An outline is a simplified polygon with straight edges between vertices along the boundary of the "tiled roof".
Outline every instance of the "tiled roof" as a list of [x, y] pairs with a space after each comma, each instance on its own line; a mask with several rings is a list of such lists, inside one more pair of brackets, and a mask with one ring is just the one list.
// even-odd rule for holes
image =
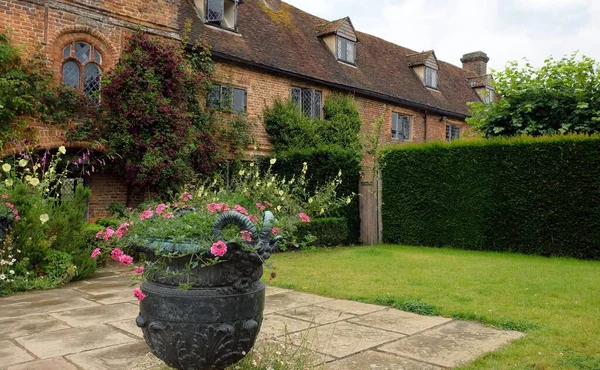
[[434, 54], [433, 50], [428, 50], [430, 51], [426, 51], [419, 53], [415, 53], [407, 55], [408, 66], [412, 66], [423, 65], [428, 60], [430, 56]]
[[321, 38], [317, 36], [327, 21], [307, 13], [286, 3], [282, 3], [280, 12], [274, 12], [261, 0], [247, 0], [238, 7], [238, 35], [205, 24], [199, 19], [191, 1], [183, 1], [186, 6], [182, 13], [182, 23], [189, 19], [193, 20], [192, 36], [205, 40], [212, 48], [214, 57], [312, 81], [323, 85], [346, 90], [397, 104], [426, 109], [443, 114], [461, 117], [469, 115], [467, 102], [481, 100], [472, 88], [467, 80], [473, 74], [451, 64], [439, 61], [438, 82], [438, 91], [426, 88], [410, 66], [412, 60], [408, 56], [417, 52], [368, 34], [358, 32], [356, 67], [346, 65], [338, 61]]
[[318, 30], [317, 36], [323, 36], [331, 34], [337, 32], [337, 31], [348, 19], [348, 17], [346, 17], [341, 19], [330, 22], [325, 23], [317, 27], [317, 32]]

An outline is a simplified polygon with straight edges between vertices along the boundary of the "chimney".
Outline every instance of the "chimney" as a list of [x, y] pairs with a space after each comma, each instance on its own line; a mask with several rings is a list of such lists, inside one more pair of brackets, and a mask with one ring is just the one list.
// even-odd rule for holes
[[480, 51], [464, 54], [460, 61], [463, 63], [463, 69], [469, 71], [474, 72], [478, 76], [483, 76], [487, 75], [487, 65], [489, 58], [486, 53]]
[[264, 0], [267, 5], [273, 10], [277, 12], [280, 10], [281, 6], [281, 0]]

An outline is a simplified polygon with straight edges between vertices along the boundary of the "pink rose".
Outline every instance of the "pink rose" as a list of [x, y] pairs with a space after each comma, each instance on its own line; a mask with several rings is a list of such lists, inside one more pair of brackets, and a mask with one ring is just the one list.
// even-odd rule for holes
[[260, 203], [256, 203], [256, 207], [261, 211], [264, 211], [266, 207]]
[[272, 233], [275, 235], [279, 235], [280, 233], [280, 228], [275, 227], [272, 229]]
[[133, 292], [135, 296], [138, 300], [139, 301], [141, 301], [147, 297], [139, 288], [135, 288], [133, 291]]
[[5, 203], [5, 204], [8, 208], [13, 209], [14, 207], [14, 205], [12, 203], [8, 202]]
[[142, 266], [138, 266], [140, 267], [135, 267], [134, 269], [134, 273], [137, 274], [143, 274], [144, 272], [144, 267]]
[[124, 253], [121, 249], [117, 248], [116, 248], [112, 250], [111, 255], [111, 259], [114, 261], [120, 261], [120, 259], [124, 254]]
[[120, 256], [118, 260], [121, 266], [128, 266], [132, 264], [133, 262], [133, 258], [130, 256], [124, 254]]
[[97, 257], [101, 254], [101, 250], [100, 248], [96, 248], [91, 254], [91, 258], [93, 259], [97, 259]]
[[234, 207], [234, 211], [242, 214], [248, 216], [248, 211], [243, 207], [239, 205], [237, 205]]
[[310, 217], [308, 215], [304, 213], [300, 213], [298, 216], [300, 217], [303, 223], [310, 223]]
[[159, 204], [156, 208], [156, 214], [157, 214], [161, 215], [168, 207], [168, 205], [164, 204]]
[[211, 248], [210, 250], [213, 255], [218, 257], [222, 257], [226, 254], [227, 250], [227, 245], [222, 241], [217, 241], [219, 242], [214, 243]]
[[96, 235], [96, 239], [100, 239], [104, 233], [104, 230], [100, 230]]
[[105, 241], [109, 240], [115, 233], [116, 232], [109, 227], [105, 230], [104, 237], [103, 237]]

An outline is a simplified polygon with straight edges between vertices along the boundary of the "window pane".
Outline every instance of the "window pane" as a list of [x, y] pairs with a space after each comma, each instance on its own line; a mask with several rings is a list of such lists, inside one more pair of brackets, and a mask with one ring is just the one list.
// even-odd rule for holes
[[216, 22], [224, 20], [224, 0], [208, 0], [207, 3], [206, 22]]
[[65, 85], [71, 86], [78, 89], [80, 82], [80, 69], [77, 63], [73, 61], [68, 61], [63, 64], [63, 75], [62, 80]]
[[337, 37], [337, 53], [338, 59], [342, 60], [346, 60], [346, 46], [345, 39], [341, 38], [342, 37]]
[[403, 140], [409, 141], [410, 140], [411, 130], [411, 117], [407, 116], [404, 117], [403, 132]]
[[432, 80], [431, 87], [436, 88], [437, 88], [437, 71], [432, 69], [431, 71], [432, 76]]
[[221, 91], [221, 107], [230, 110], [234, 109], [233, 108], [233, 88], [228, 86], [222, 86]]
[[392, 115], [392, 130], [391, 128], [392, 139], [398, 139], [398, 114], [394, 113]]
[[220, 106], [221, 86], [219, 85], [212, 85], [210, 89], [207, 96], [207, 107], [212, 108], [217, 108]]
[[100, 89], [100, 82], [101, 72], [98, 66], [90, 62], [84, 69], [84, 94], [91, 96], [96, 94]]
[[307, 117], [312, 117], [313, 99], [313, 90], [309, 89], [306, 89], [302, 90], [302, 113]]
[[242, 113], [246, 112], [246, 91], [243, 89], [236, 88], [234, 89], [233, 104], [233, 111], [235, 112]]
[[70, 44], [63, 49], [63, 57], [66, 58], [70, 57], [71, 55], [71, 50], [72, 48]]
[[355, 63], [355, 56], [356, 50], [355, 43], [350, 41], [347, 41], [346, 46], [347, 50], [346, 51], [346, 61], [353, 64]]
[[100, 54], [97, 50], [94, 50], [94, 59], [96, 63], [101, 64], [102, 64], [102, 58]]
[[302, 96], [302, 92], [300, 88], [291, 88], [291, 102], [295, 105], [300, 109], [301, 109], [302, 103], [301, 105]]
[[449, 141], [451, 140], [451, 127], [450, 125], [446, 125], [446, 140]]
[[313, 115], [312, 117], [316, 119], [320, 119], [321, 117], [321, 108], [322, 96], [321, 92], [317, 91], [314, 91], [313, 98], [314, 98], [313, 107]]
[[80, 62], [84, 63], [88, 62], [91, 58], [91, 49], [90, 45], [86, 43], [78, 42], [79, 43], [75, 43], [75, 56]]

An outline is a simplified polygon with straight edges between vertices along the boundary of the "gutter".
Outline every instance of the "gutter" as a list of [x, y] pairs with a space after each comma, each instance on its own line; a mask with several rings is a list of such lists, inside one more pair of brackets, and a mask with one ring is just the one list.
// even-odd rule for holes
[[462, 120], [466, 119], [469, 115], [462, 114], [437, 108], [431, 106], [402, 99], [364, 89], [357, 88], [345, 85], [334, 83], [304, 75], [249, 61], [226, 54], [221, 52], [211, 51], [213, 59], [226, 62], [240, 66], [253, 68], [269, 72], [277, 75], [299, 79], [331, 88], [345, 91], [371, 98], [382, 101], [441, 115]]

